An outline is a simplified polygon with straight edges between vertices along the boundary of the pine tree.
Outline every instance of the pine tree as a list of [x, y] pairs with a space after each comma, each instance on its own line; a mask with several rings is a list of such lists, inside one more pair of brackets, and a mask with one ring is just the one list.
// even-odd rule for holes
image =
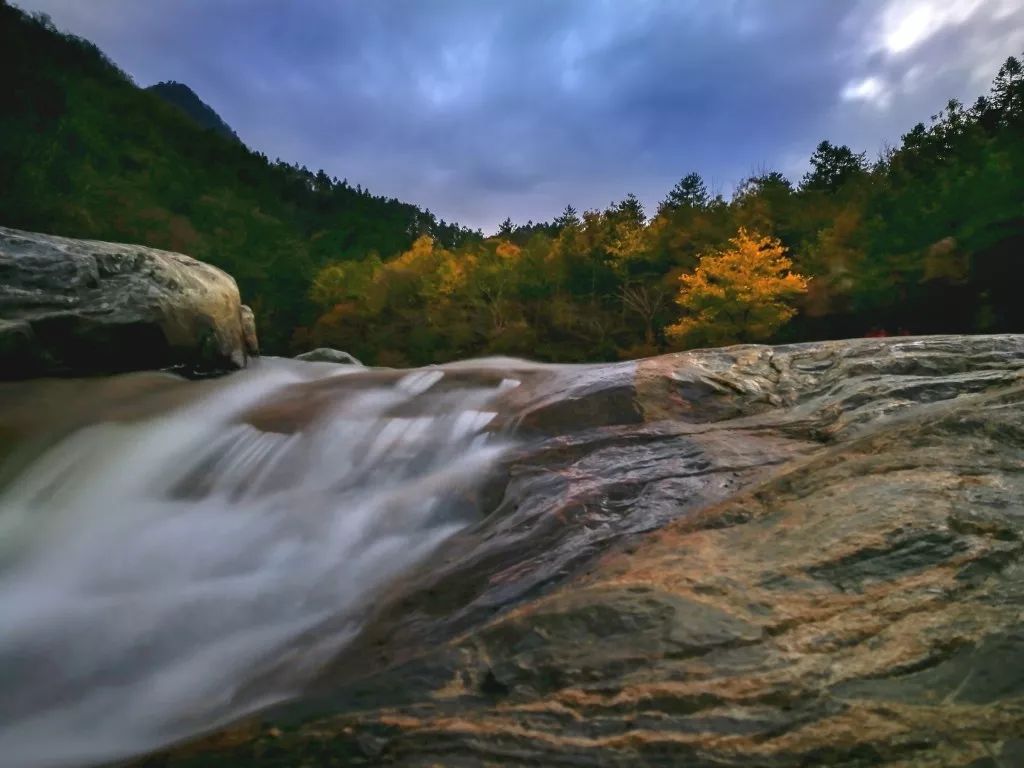
[[682, 178], [670, 191], [665, 199], [659, 204], [659, 214], [665, 213], [681, 209], [702, 209], [707, 207], [710, 202], [710, 196], [703, 180], [698, 173], [690, 173]]

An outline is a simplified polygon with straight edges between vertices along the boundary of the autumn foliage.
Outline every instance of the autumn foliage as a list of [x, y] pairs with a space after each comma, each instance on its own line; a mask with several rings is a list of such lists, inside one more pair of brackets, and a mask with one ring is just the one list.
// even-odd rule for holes
[[[766, 168], [723, 190], [688, 172], [651, 211], [633, 194], [593, 211], [568, 208], [548, 222], [517, 224], [508, 219], [493, 236], [446, 222], [425, 209], [370, 193], [360, 185], [267, 157], [232, 139], [196, 126], [182, 111], [136, 86], [94, 47], [0, 0], [0, 91], [9, 95], [0, 114], [0, 223], [17, 228], [180, 250], [229, 271], [256, 312], [262, 348], [270, 354], [293, 354], [321, 345], [335, 346], [373, 365], [416, 365], [484, 355], [508, 355], [567, 362], [634, 358], [689, 346], [756, 340], [776, 342], [900, 333], [1015, 332], [1023, 331], [1024, 221], [1024, 63], [1012, 57], [999, 69], [987, 94], [966, 106], [954, 100], [876, 157], [826, 140], [809, 150], [808, 172], [798, 180]], [[744, 147], [727, 148], [742, 159]]]
[[797, 182], [767, 168], [740, 182], [727, 198], [694, 172], [683, 177], [650, 214], [633, 194], [600, 210], [575, 211], [571, 206], [551, 221], [518, 225], [507, 219], [494, 237], [414, 237], [405, 250], [323, 265], [310, 295], [321, 316], [310, 331], [316, 342], [344, 348], [364, 360], [420, 364], [488, 354], [506, 354], [566, 362], [642, 357], [673, 349], [751, 341], [777, 342], [883, 334], [1018, 331], [1024, 327], [1024, 304], [1019, 298], [1024, 234], [1024, 64], [1012, 57], [1000, 68], [989, 94], [967, 107], [953, 100], [928, 123], [915, 126], [873, 162], [865, 153], [823, 140], [812, 150], [807, 173]]
[[683, 348], [701, 345], [716, 346], [739, 342], [760, 341], [770, 338], [779, 328], [796, 314], [794, 299], [807, 292], [808, 278], [790, 271], [793, 261], [786, 256], [786, 249], [778, 238], [756, 235], [742, 228], [723, 251], [702, 256], [696, 270], [679, 276], [680, 288], [675, 300], [684, 313], [683, 318], [666, 329], [666, 336], [672, 345]]

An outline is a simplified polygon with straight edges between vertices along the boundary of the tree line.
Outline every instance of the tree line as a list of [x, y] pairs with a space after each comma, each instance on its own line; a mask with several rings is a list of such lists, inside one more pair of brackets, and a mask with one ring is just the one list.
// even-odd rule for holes
[[518, 225], [507, 219], [492, 237], [441, 220], [426, 210], [309, 169], [267, 157], [190, 120], [182, 111], [136, 85], [88, 41], [58, 32], [44, 15], [29, 15], [0, 0], [0, 219], [5, 225], [71, 236], [133, 242], [184, 252], [230, 271], [256, 312], [263, 344], [272, 353], [286, 354], [316, 345], [335, 345], [371, 362], [404, 366], [496, 353], [568, 361], [626, 358], [701, 345], [907, 333], [1024, 331], [1024, 306], [1017, 295], [1024, 249], [1024, 73], [1017, 57], [1006, 60], [987, 95], [968, 106], [951, 101], [927, 123], [917, 124], [877, 159], [825, 140], [813, 151], [808, 173], [795, 184], [776, 171], [762, 171], [743, 181], [729, 198], [710, 193], [699, 174], [687, 174], [651, 212], [632, 194], [600, 211], [567, 208], [551, 221]]
[[989, 94], [968, 107], [952, 100], [926, 124], [918, 124], [873, 162], [848, 147], [822, 140], [811, 157], [807, 174], [796, 184], [772, 170], [748, 177], [728, 200], [710, 193], [698, 174], [684, 176], [649, 217], [635, 196], [581, 214], [571, 206], [550, 222], [517, 226], [507, 219], [492, 238], [469, 238], [455, 248], [426, 234], [395, 257], [335, 261], [319, 269], [309, 295], [322, 312], [313, 325], [296, 330], [295, 343], [335, 345], [383, 365], [421, 364], [476, 355], [506, 354], [565, 361], [629, 358], [696, 346], [755, 341], [788, 341], [868, 335], [1024, 331], [1024, 305], [1016, 294], [1024, 271], [1024, 76], [1019, 58], [1010, 57], [996, 75]]

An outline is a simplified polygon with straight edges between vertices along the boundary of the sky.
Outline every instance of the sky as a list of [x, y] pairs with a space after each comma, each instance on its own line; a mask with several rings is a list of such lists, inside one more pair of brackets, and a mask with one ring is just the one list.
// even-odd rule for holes
[[1024, 52], [1024, 0], [13, 0], [25, 10], [48, 12], [58, 27], [93, 41], [141, 86], [172, 79], [189, 85], [254, 149], [428, 208], [447, 220], [492, 232], [507, 215], [517, 222], [552, 219], [570, 202], [578, 209], [601, 208], [634, 192], [651, 212], [679, 178], [694, 170], [702, 175], [712, 190], [728, 197], [744, 177], [775, 169], [798, 181], [816, 144], [825, 138], [875, 156], [918, 122], [927, 121], [952, 97], [969, 103], [986, 91], [1002, 60]]

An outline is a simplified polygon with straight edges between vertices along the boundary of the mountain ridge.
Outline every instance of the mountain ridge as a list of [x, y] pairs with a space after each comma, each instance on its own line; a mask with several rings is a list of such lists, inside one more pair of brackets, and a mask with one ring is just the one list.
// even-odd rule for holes
[[236, 133], [211, 106], [201, 99], [192, 88], [186, 84], [169, 79], [144, 88], [147, 92], [155, 94], [167, 103], [177, 107], [199, 126], [205, 129], [211, 130], [220, 135], [237, 141], [241, 141]]
[[324, 264], [403, 252], [422, 233], [451, 246], [479, 234], [437, 218], [430, 211], [392, 197], [374, 195], [362, 186], [303, 166], [272, 159], [222, 131], [208, 129], [178, 103], [168, 103], [167, 94], [140, 87], [92, 42], [58, 30], [45, 14], [28, 14], [5, 0], [0, 0], [0, 93], [4, 94], [0, 120], [0, 224], [17, 229], [75, 238], [137, 244], [185, 254], [225, 270], [235, 278], [243, 295], [256, 311], [267, 353], [289, 353], [294, 332], [313, 323], [318, 314], [308, 295], [313, 276]]

